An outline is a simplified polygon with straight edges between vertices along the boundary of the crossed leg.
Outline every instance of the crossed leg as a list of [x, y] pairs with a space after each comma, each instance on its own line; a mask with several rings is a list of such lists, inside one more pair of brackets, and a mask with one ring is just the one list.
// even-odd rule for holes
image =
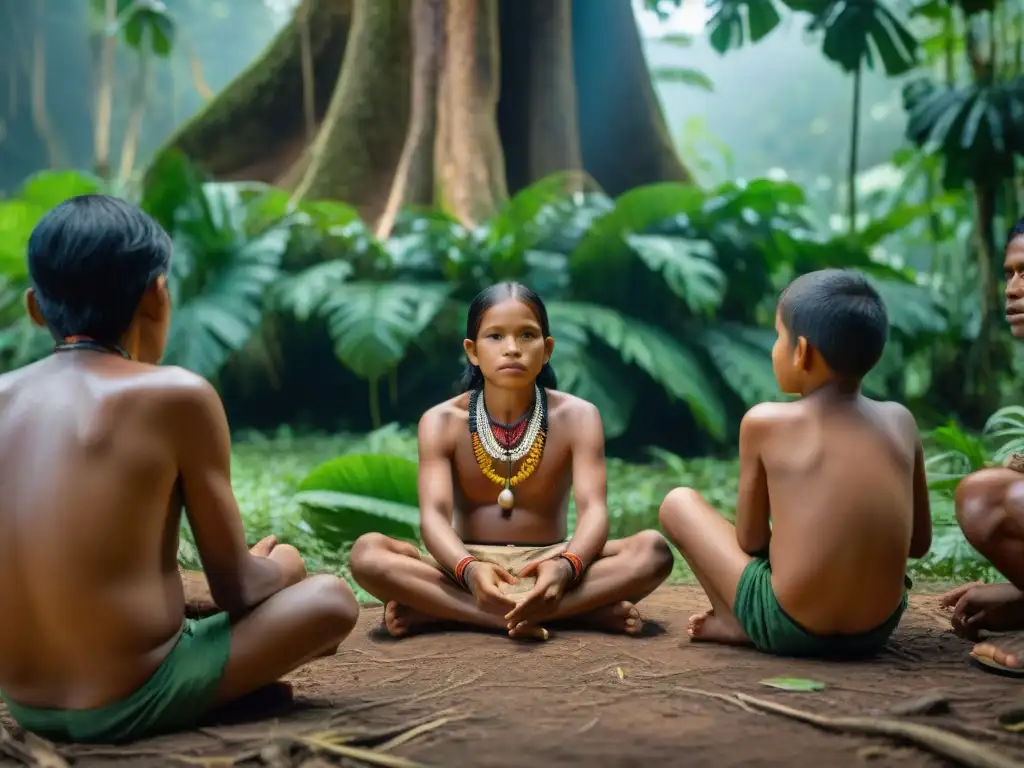
[[733, 614], [733, 606], [737, 587], [741, 574], [751, 559], [738, 545], [734, 527], [726, 520], [695, 490], [688, 488], [677, 488], [669, 493], [660, 507], [659, 518], [663, 530], [686, 560], [711, 602], [711, 609], [702, 614], [695, 614], [690, 617], [688, 633], [691, 640], [715, 642], [734, 645], [747, 645], [751, 642]]
[[[344, 581], [329, 575], [305, 576], [304, 569], [300, 569], [302, 577], [242, 616], [232, 619], [230, 655], [219, 684], [216, 699], [217, 705], [224, 705], [278, 681], [282, 677], [317, 657], [333, 653], [354, 627], [358, 617], [359, 607], [352, 591]], [[212, 600], [203, 596], [198, 575], [189, 574], [189, 587], [192, 606], [213, 606]], [[301, 558], [297, 550], [288, 545], [277, 545], [268, 556], [272, 559], [293, 563]]]
[[[957, 519], [967, 541], [1008, 580], [1008, 584], [969, 584], [947, 593], [943, 599], [943, 604], [953, 609], [953, 627], [960, 634], [973, 639], [979, 630], [997, 631], [1024, 630], [1024, 476], [1019, 471], [1003, 468], [980, 470], [964, 478], [958, 486], [955, 499]], [[993, 663], [997, 666], [1024, 676], [1024, 636], [992, 638], [975, 646], [971, 654], [982, 663]]]
[[[352, 575], [363, 588], [385, 603], [385, 622], [390, 633], [401, 637], [416, 627], [444, 620], [488, 629], [507, 631], [505, 615], [488, 613], [478, 606], [473, 596], [453, 582], [446, 574], [421, 559], [415, 546], [374, 533], [361, 536], [351, 551]], [[602, 630], [638, 634], [643, 628], [635, 604], [655, 590], [670, 574], [673, 561], [672, 553], [663, 537], [655, 531], [644, 531], [633, 536], [607, 542], [599, 559], [592, 564], [579, 584], [564, 596], [555, 611], [547, 620], [554, 621], [569, 619], [579, 620]]]

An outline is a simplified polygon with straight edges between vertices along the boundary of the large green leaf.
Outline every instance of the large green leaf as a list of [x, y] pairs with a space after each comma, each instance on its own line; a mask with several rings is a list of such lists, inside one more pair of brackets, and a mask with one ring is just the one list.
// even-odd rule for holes
[[556, 329], [556, 346], [552, 361], [554, 368], [557, 373], [560, 389], [582, 398], [595, 405], [601, 414], [606, 438], [620, 437], [627, 430], [635, 401], [635, 393], [621, 374], [592, 353], [588, 347], [588, 335], [585, 328], [564, 321], [558, 323]]
[[720, 306], [726, 290], [726, 276], [713, 260], [714, 253], [712, 245], [706, 241], [655, 235], [626, 235], [626, 242], [649, 269], [662, 275], [672, 292], [684, 301], [694, 314], [709, 314]]
[[349, 544], [364, 533], [377, 532], [397, 538], [415, 540], [418, 536], [419, 517], [417, 464], [405, 458], [387, 455], [358, 454], [340, 457], [329, 461], [313, 470], [299, 485], [296, 500], [304, 507], [304, 517], [319, 535], [337, 546]]
[[939, 302], [939, 298], [930, 288], [903, 281], [870, 277], [870, 281], [885, 302], [891, 327], [909, 336], [918, 336], [924, 334], [942, 334], [948, 327], [947, 317]]
[[552, 302], [547, 305], [553, 335], [557, 335], [557, 329], [571, 325], [584, 328], [595, 338], [616, 352], [626, 364], [636, 365], [666, 390], [669, 395], [684, 401], [688, 405], [697, 421], [714, 437], [722, 438], [725, 432], [726, 412], [702, 364], [692, 351], [660, 329], [619, 313], [606, 307], [578, 302]]
[[143, 45], [143, 39], [148, 37], [150, 49], [159, 57], [168, 57], [172, 49], [176, 31], [174, 20], [167, 11], [166, 5], [160, 0], [135, 0], [122, 21], [125, 41], [129, 47], [141, 52]]
[[743, 46], [748, 37], [751, 43], [758, 43], [779, 25], [781, 18], [772, 0], [708, 0], [707, 7], [712, 15], [708, 22], [709, 38], [712, 47], [720, 54]]
[[772, 365], [771, 354], [775, 333], [767, 329], [743, 327], [731, 324], [722, 324], [699, 331], [697, 338], [718, 370], [726, 384], [749, 406], [759, 402], [782, 399]]
[[837, 63], [844, 71], [853, 72], [863, 66], [875, 68], [874, 54], [876, 53], [886, 74], [891, 77], [905, 74], [916, 66], [917, 40], [888, 6], [879, 0], [784, 0], [792, 9], [813, 12], [813, 17], [808, 26], [809, 31], [824, 31], [822, 50], [825, 57]]
[[18, 194], [19, 199], [29, 204], [37, 206], [46, 211], [73, 197], [102, 192], [104, 188], [103, 181], [95, 176], [75, 171], [43, 171], [33, 175], [23, 185]]
[[358, 376], [369, 381], [377, 380], [401, 362], [411, 342], [424, 332], [444, 307], [453, 289], [449, 283], [377, 282], [352, 282], [340, 285], [324, 302], [320, 311], [326, 319], [338, 359]]

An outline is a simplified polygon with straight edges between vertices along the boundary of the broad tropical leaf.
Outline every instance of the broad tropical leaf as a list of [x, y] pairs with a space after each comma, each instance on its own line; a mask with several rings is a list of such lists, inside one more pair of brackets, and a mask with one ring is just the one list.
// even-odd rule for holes
[[814, 14], [807, 31], [824, 30], [822, 50], [825, 57], [837, 63], [845, 72], [853, 72], [865, 65], [869, 68], [875, 69], [874, 52], [878, 55], [885, 73], [891, 77], [904, 74], [916, 66], [917, 40], [886, 4], [878, 0], [783, 0], [791, 9], [810, 12]]
[[588, 349], [588, 335], [586, 329], [563, 321], [557, 327], [557, 341], [552, 363], [558, 376], [560, 389], [587, 400], [596, 406], [601, 414], [606, 438], [614, 438], [620, 436], [627, 430], [635, 401], [635, 394], [621, 374], [593, 355]]
[[709, 314], [720, 306], [726, 289], [726, 277], [714, 261], [714, 247], [706, 241], [655, 235], [626, 235], [626, 242], [649, 269], [662, 275], [672, 292], [684, 301], [694, 314]]
[[359, 377], [371, 381], [377, 380], [400, 363], [405, 356], [410, 343], [423, 333], [444, 307], [453, 289], [449, 283], [375, 282], [353, 282], [340, 285], [324, 302], [320, 311], [326, 319], [338, 359]]
[[104, 188], [102, 180], [92, 175], [74, 171], [44, 171], [33, 175], [24, 183], [17, 196], [22, 202], [41, 208], [44, 212], [75, 196], [100, 193]]
[[300, 484], [295, 499], [304, 509], [303, 515], [319, 536], [337, 545], [349, 544], [364, 533], [377, 532], [400, 539], [413, 540], [418, 538], [419, 517], [417, 467], [415, 462], [396, 456], [369, 454], [346, 455], [331, 460], [313, 470]]
[[301, 321], [307, 320], [317, 312], [330, 297], [352, 274], [354, 269], [350, 263], [342, 260], [329, 260], [281, 280], [274, 288], [273, 295], [276, 306], [291, 312]]
[[624, 363], [635, 365], [663, 387], [669, 395], [684, 401], [692, 411], [696, 420], [716, 438], [722, 438], [725, 432], [726, 412], [702, 365], [691, 350], [681, 345], [661, 329], [622, 315], [611, 309], [593, 304], [553, 302], [547, 306], [553, 335], [570, 325], [584, 328], [596, 339], [618, 353]]
[[779, 25], [781, 18], [772, 0], [708, 0], [707, 7], [712, 14], [708, 22], [709, 38], [712, 47], [720, 54], [743, 46], [747, 38], [752, 43], [756, 43], [763, 39]]
[[887, 308], [891, 327], [909, 336], [918, 336], [924, 334], [942, 334], [948, 327], [947, 318], [937, 296], [930, 288], [905, 281], [868, 277], [871, 283], [879, 293]]
[[729, 324], [723, 324], [700, 331], [697, 338], [718, 370], [727, 386], [735, 392], [746, 405], [753, 405], [759, 402], [782, 399], [772, 367], [771, 352], [775, 335], [769, 329], [751, 328]]

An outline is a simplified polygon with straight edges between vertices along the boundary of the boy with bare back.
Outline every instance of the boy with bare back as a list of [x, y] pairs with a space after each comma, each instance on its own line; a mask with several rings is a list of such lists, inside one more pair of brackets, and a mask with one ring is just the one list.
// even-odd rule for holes
[[[394, 637], [442, 621], [507, 631], [514, 638], [548, 638], [547, 622], [571, 618], [607, 631], [637, 635], [643, 626], [636, 605], [668, 577], [674, 557], [661, 534], [647, 530], [625, 539], [608, 541], [604, 439], [600, 414], [592, 404], [556, 390], [556, 379], [549, 362], [554, 345], [541, 297], [518, 283], [501, 283], [481, 292], [470, 305], [464, 349], [470, 361], [463, 382], [465, 392], [426, 411], [419, 424], [419, 486], [422, 538], [428, 554], [421, 554], [414, 545], [370, 533], [358, 539], [351, 554], [352, 575], [365, 589], [385, 603], [385, 624]], [[571, 489], [577, 506], [577, 527], [566, 542], [567, 510]]]
[[[964, 585], [946, 594], [942, 603], [952, 610], [952, 625], [955, 633], [972, 640], [979, 640], [981, 632], [1014, 632], [1010, 635], [986, 638], [975, 646], [971, 653], [972, 662], [986, 670], [1010, 677], [1024, 678], [1024, 602], [1024, 462], [1020, 455], [1011, 456], [1006, 467], [983, 469], [964, 478], [957, 488], [955, 502], [957, 519], [967, 541], [1009, 581], [991, 584], [973, 583]], [[1024, 218], [1009, 232], [1004, 259], [1005, 295], [1005, 314], [1014, 337], [1024, 340]]]
[[883, 647], [907, 606], [906, 558], [921, 558], [931, 546], [931, 521], [921, 442], [913, 416], [899, 404], [869, 400], [860, 394], [861, 381], [881, 357], [888, 333], [887, 313], [882, 300], [862, 275], [840, 270], [825, 270], [800, 276], [781, 295], [778, 305], [772, 363], [781, 391], [802, 396], [794, 402], [760, 404], [749, 411], [741, 422], [739, 442], [740, 476], [735, 527], [720, 516], [694, 489], [674, 489], [664, 501], [659, 515], [664, 530], [686, 558], [711, 601], [711, 610], [690, 618], [690, 639], [746, 645], [777, 655], [835, 657], [871, 655]]
[[[38, 224], [29, 241], [27, 309], [31, 319], [54, 335], [55, 354], [0, 378], [0, 617], [0, 690], [11, 715], [24, 729], [60, 741], [122, 742], [190, 726], [210, 710], [264, 686], [341, 642], [356, 622], [358, 607], [349, 587], [328, 575], [308, 578], [297, 550], [267, 537], [249, 551], [231, 486], [229, 430], [219, 396], [204, 379], [178, 368], [157, 366], [167, 339], [171, 310], [166, 281], [171, 257], [171, 240], [149, 216], [119, 199], [92, 194], [71, 199], [53, 209]], [[224, 612], [200, 621], [186, 620], [182, 584], [176, 562], [180, 516], [184, 504], [215, 602]]]

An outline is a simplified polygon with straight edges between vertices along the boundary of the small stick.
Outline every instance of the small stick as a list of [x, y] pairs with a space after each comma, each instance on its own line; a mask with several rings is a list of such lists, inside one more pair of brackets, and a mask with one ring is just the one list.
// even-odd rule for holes
[[386, 768], [427, 768], [422, 764], [391, 755], [379, 753], [371, 749], [366, 749], [307, 738], [297, 740], [312, 749], [326, 751], [344, 757], [374, 765], [384, 766]]
[[737, 699], [759, 709], [803, 722], [830, 731], [889, 737], [906, 741], [971, 768], [1020, 768], [1020, 762], [1005, 756], [987, 747], [935, 727], [887, 719], [868, 717], [849, 717], [829, 718], [737, 692]]
[[749, 713], [757, 715], [762, 714], [743, 701], [735, 697], [740, 694], [733, 696], [721, 693], [686, 687], [676, 686], [674, 690], [685, 693], [712, 698], [738, 707]]
[[427, 723], [423, 723], [415, 727], [409, 729], [403, 733], [376, 747], [377, 750], [383, 752], [388, 751], [402, 745], [415, 738], [425, 733], [436, 729], [451, 722], [468, 719], [468, 715], [454, 717], [450, 716], [442, 717]]

